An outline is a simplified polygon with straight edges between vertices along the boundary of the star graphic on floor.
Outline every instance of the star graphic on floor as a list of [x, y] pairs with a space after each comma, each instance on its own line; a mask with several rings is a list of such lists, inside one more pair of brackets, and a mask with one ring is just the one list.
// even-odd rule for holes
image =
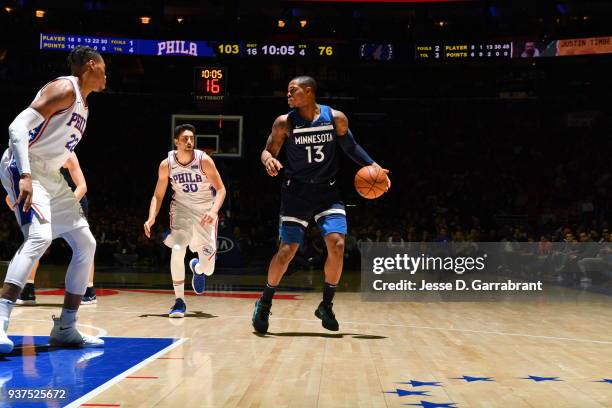
[[427, 386], [441, 386], [439, 382], [423, 382], [415, 380], [412, 380], [408, 382], [399, 382], [399, 384], [409, 384], [414, 387]]
[[493, 377], [476, 377], [468, 376], [464, 375], [463, 377], [452, 378], [455, 379], [462, 379], [466, 381], [467, 382], [473, 382], [482, 381], [489, 382], [493, 382], [495, 381], [491, 378]]
[[536, 382], [549, 381], [562, 381], [564, 380], [560, 380], [559, 377], [542, 377], [530, 375], [530, 376], [522, 378], [520, 379], [532, 380]]
[[428, 394], [428, 391], [411, 391], [399, 389], [396, 389], [396, 391], [389, 391], [384, 393], [395, 394], [396, 394], [400, 397], [404, 396], [413, 395], [430, 396], [430, 394]]
[[603, 382], [612, 384], [612, 379], [606, 378], [604, 378], [604, 379], [596, 381], [593, 382]]
[[403, 404], [401, 405], [419, 406], [423, 408], [454, 408], [456, 405], [456, 403], [437, 403], [424, 401], [420, 401], [420, 403], [418, 404]]

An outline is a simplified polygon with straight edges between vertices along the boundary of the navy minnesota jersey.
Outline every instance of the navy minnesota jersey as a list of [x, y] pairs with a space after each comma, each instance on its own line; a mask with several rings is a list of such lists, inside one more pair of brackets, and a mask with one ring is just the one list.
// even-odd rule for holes
[[336, 142], [337, 136], [334, 125], [332, 109], [324, 105], [320, 105], [320, 115], [315, 121], [311, 122], [304, 119], [300, 116], [297, 109], [290, 111], [288, 117], [290, 128], [289, 134], [285, 144], [286, 163], [284, 165], [286, 178], [312, 183], [324, 182], [334, 178], [338, 170], [336, 151]]

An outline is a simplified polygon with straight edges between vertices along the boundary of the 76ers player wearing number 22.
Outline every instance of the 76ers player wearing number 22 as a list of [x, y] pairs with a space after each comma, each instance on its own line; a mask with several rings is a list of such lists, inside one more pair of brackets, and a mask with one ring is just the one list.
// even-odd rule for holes
[[72, 75], [57, 78], [43, 87], [30, 105], [16, 117], [9, 127], [10, 141], [0, 163], [0, 178], [13, 206], [16, 217], [24, 236], [24, 242], [13, 258], [8, 268], [0, 299], [0, 353], [9, 353], [14, 345], [6, 334], [10, 314], [32, 268], [56, 237], [62, 237], [72, 248], [73, 254], [66, 275], [66, 291], [61, 317], [55, 318], [49, 341], [51, 345], [60, 346], [99, 347], [104, 345], [104, 340], [82, 334], [76, 328], [76, 314], [87, 285], [89, 272], [93, 264], [96, 242], [83, 215], [78, 200], [59, 171], [84, 135], [88, 115], [87, 96], [92, 92], [102, 91], [106, 86], [105, 62], [98, 52], [91, 48], [78, 46], [69, 53], [68, 62]]
[[205, 276], [213, 274], [215, 265], [218, 212], [225, 198], [226, 190], [212, 158], [202, 151], [195, 149], [195, 128], [187, 123], [176, 127], [174, 131], [174, 142], [177, 150], [170, 151], [159, 167], [157, 184], [151, 202], [148, 218], [144, 225], [144, 232], [147, 237], [151, 237], [151, 228], [160, 209], [169, 181], [174, 191], [170, 208], [170, 233], [163, 242], [172, 249], [170, 266], [176, 300], [169, 312], [169, 317], [182, 318], [187, 310], [184, 300], [184, 291], [185, 269], [184, 262], [187, 246], [198, 255], [198, 259], [192, 259], [189, 264], [193, 273], [192, 284], [195, 294], [203, 294], [205, 287]]

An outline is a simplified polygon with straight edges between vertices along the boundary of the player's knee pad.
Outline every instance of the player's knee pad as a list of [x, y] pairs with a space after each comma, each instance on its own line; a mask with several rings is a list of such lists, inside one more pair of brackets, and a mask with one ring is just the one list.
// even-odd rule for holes
[[95, 239], [88, 228], [84, 228], [83, 233], [80, 237], [78, 244], [79, 246], [79, 251], [83, 253], [83, 255], [89, 258], [93, 259], [96, 249], [97, 244]]
[[96, 242], [89, 228], [80, 228], [62, 236], [72, 249], [73, 255], [69, 265], [65, 280], [66, 292], [73, 294], [77, 294], [81, 295], [85, 292], [89, 278], [89, 273], [95, 256]]
[[18, 252], [19, 255], [20, 251], [24, 255], [37, 261], [44, 253], [51, 244], [52, 240], [52, 232], [49, 224], [34, 224], [33, 224], [27, 233], [27, 236], [22, 246]]
[[96, 246], [96, 242], [89, 228], [81, 228], [62, 236], [71, 247], [73, 251], [73, 260], [90, 263], [93, 262], [93, 258], [95, 254]]
[[36, 219], [22, 229], [25, 239], [21, 246], [15, 254], [8, 267], [4, 282], [23, 288], [25, 284], [27, 277], [38, 259], [42, 256], [51, 243], [52, 239], [52, 235], [51, 226], [46, 223], [42, 224]]

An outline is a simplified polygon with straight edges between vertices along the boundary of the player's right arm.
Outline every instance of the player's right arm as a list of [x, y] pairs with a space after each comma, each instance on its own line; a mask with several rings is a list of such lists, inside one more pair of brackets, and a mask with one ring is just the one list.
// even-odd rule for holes
[[167, 188], [169, 180], [169, 166], [168, 159], [164, 159], [160, 164], [158, 172], [158, 178], [153, 197], [152, 197], [150, 206], [148, 219], [144, 224], [144, 232], [148, 239], [151, 237], [151, 229], [155, 222], [156, 217], [161, 207]]
[[20, 176], [19, 187], [19, 195], [16, 201], [13, 205], [16, 206], [23, 202], [23, 211], [26, 212], [30, 210], [33, 192], [32, 187], [31, 172], [29, 160], [29, 131], [39, 126], [51, 117], [54, 113], [65, 109], [71, 106], [76, 97], [74, 89], [69, 80], [58, 80], [49, 84], [44, 90], [39, 98], [17, 116], [9, 126], [9, 146], [15, 159]]
[[285, 114], [277, 117], [273, 124], [271, 132], [267, 140], [266, 146], [261, 155], [261, 161], [267, 172], [270, 176], [276, 176], [283, 166], [277, 158], [282, 146], [287, 138], [289, 132], [288, 115]]

